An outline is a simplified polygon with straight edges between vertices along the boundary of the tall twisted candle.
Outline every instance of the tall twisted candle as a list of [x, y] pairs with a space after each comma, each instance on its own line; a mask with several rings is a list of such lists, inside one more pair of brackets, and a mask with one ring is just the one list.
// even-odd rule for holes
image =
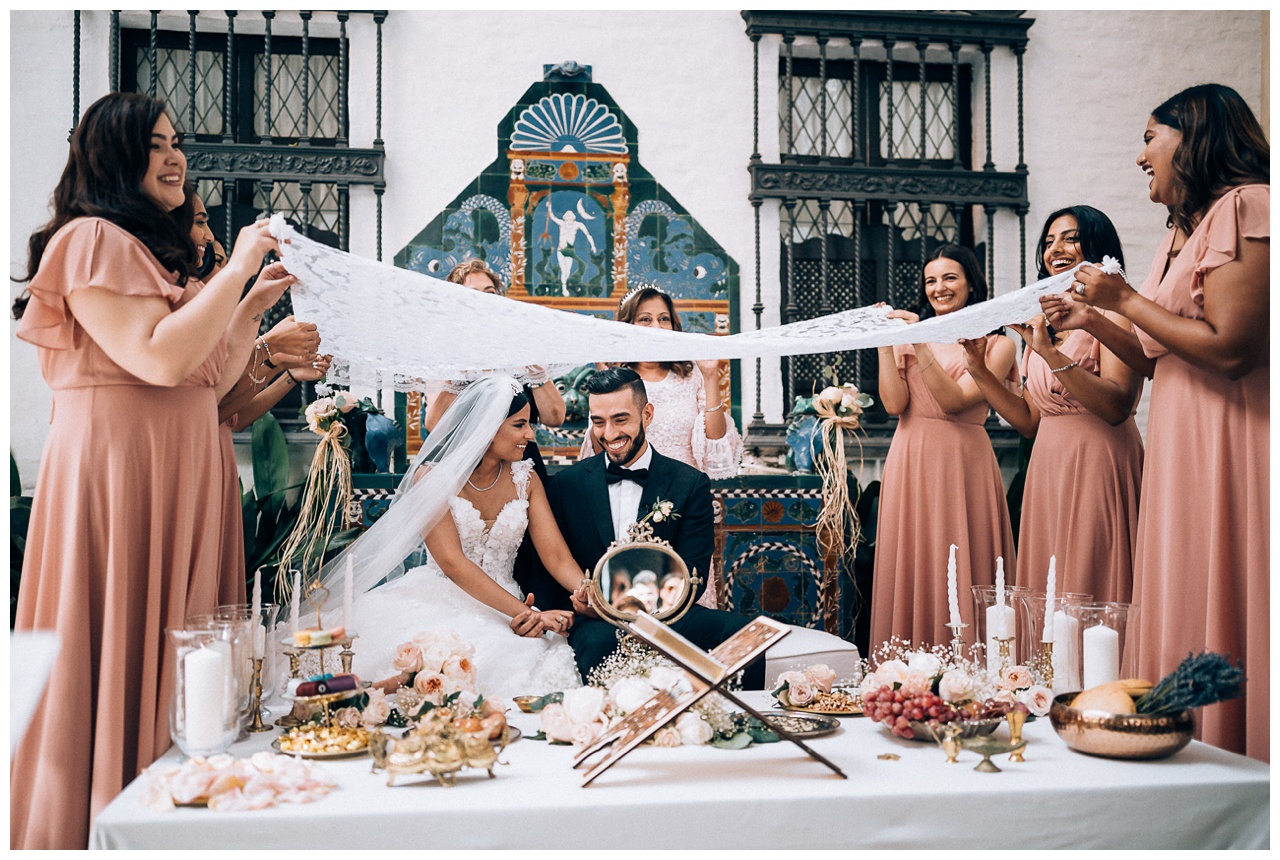
[[1055, 597], [1054, 596], [1056, 581], [1056, 556], [1051, 556], [1049, 564], [1046, 592], [1045, 617], [1042, 638], [1043, 643], [1053, 643]]
[[264, 648], [264, 633], [261, 620], [261, 568], [255, 574], [251, 606], [251, 632], [253, 639], [253, 657], [260, 660], [263, 656]]
[[1001, 638], [1007, 637], [1007, 625], [1004, 612], [1005, 602], [1005, 575], [1002, 557], [998, 557], [996, 571], [996, 604], [999, 609], [997, 613], [997, 622], [996, 637]]
[[348, 555], [346, 561], [344, 576], [343, 625], [345, 629], [350, 630], [351, 626], [353, 578], [353, 555]]
[[957, 545], [950, 545], [947, 572], [947, 587], [950, 622], [953, 627], [953, 636], [959, 636], [959, 625], [961, 621], [958, 601], [956, 555]]
[[299, 571], [295, 571], [292, 584], [291, 604], [292, 632], [296, 634], [299, 630], [301, 579], [301, 575]]

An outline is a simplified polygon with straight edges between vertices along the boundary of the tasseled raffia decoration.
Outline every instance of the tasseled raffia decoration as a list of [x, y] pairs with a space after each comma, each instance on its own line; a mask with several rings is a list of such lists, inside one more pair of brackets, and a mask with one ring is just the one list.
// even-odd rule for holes
[[[293, 563], [300, 563], [304, 569], [313, 562], [318, 569], [324, 552], [332, 538], [340, 518], [344, 528], [351, 524], [348, 520], [349, 503], [352, 496], [352, 473], [350, 457], [342, 441], [348, 432], [343, 422], [335, 420], [321, 434], [301, 496], [301, 508], [297, 522], [281, 550], [281, 570], [288, 569]], [[277, 592], [282, 605], [290, 599], [291, 581], [287, 575], [276, 578]]]

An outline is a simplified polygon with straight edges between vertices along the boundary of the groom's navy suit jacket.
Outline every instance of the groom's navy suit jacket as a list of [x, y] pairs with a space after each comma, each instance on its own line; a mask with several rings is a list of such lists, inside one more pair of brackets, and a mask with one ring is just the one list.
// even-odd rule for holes
[[[714, 546], [714, 517], [710, 482], [705, 473], [653, 450], [647, 481], [635, 520], [644, 516], [658, 500], [672, 502], [677, 518], [652, 523], [655, 536], [670, 543], [692, 573], [696, 569], [703, 582], [698, 595], [705, 588]], [[592, 570], [615, 538], [606, 478], [607, 457], [600, 453], [559, 472], [550, 480], [548, 498], [557, 523], [576, 561], [588, 571]], [[568, 606], [568, 594], [553, 581], [542, 584], [544, 591], [561, 592], [544, 604], [544, 592], [535, 590], [535, 596], [540, 608], [546, 608]]]
[[[692, 574], [695, 569], [702, 580], [698, 595], [706, 588], [714, 546], [714, 515], [710, 481], [703, 472], [654, 451], [635, 519], [645, 516], [659, 500], [672, 503], [677, 516], [653, 524], [655, 536], [670, 543]], [[590, 573], [615, 538], [606, 475], [606, 455], [601, 453], [557, 473], [548, 484], [548, 498], [557, 523], [577, 563]], [[708, 651], [750, 622], [745, 616], [695, 605], [671, 627]], [[617, 645], [614, 629], [604, 621], [579, 617], [569, 635], [583, 678]], [[539, 609], [572, 609], [568, 594], [544, 569], [525, 591], [533, 591]], [[760, 658], [744, 672], [744, 685], [753, 690], [764, 686], [764, 661]]]

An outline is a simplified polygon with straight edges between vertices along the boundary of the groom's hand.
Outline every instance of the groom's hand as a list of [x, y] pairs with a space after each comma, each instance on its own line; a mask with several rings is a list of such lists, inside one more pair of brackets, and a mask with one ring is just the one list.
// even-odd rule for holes
[[524, 637], [536, 637], [541, 635], [545, 628], [540, 614], [532, 609], [534, 602], [534, 594], [527, 595], [524, 602], [529, 608], [513, 617], [509, 624], [510, 629], [517, 635]]
[[599, 618], [599, 615], [591, 605], [587, 596], [587, 591], [590, 581], [589, 574], [571, 594], [571, 603], [575, 613], [591, 618]]

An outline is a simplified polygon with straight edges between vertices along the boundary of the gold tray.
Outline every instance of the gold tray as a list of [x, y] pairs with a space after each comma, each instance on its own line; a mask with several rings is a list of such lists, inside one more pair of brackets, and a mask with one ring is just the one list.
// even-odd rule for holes
[[795, 712], [830, 716], [847, 717], [862, 716], [863, 712], [861, 707], [855, 704], [853, 710], [839, 710], [817, 709], [805, 706], [805, 707], [784, 704], [775, 700], [776, 707], [786, 710]]
[[331, 752], [312, 753], [297, 751], [288, 751], [281, 749], [278, 737], [272, 741], [271, 747], [281, 754], [306, 759], [315, 759], [319, 760], [347, 758], [368, 755], [368, 745], [358, 748], [360, 749]]
[[798, 738], [804, 739], [820, 737], [834, 733], [840, 726], [839, 720], [825, 715], [810, 715], [800, 716], [794, 713], [795, 709], [791, 708], [786, 711], [767, 711], [760, 714], [771, 722], [779, 724], [781, 728]]

